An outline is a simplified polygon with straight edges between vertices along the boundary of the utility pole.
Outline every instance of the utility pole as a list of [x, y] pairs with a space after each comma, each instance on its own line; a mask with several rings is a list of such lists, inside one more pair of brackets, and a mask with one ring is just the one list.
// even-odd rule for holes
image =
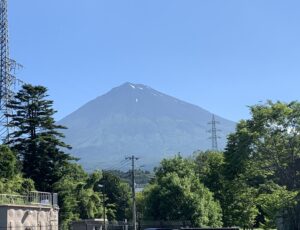
[[133, 155], [131, 157], [127, 157], [124, 159], [129, 160], [133, 161], [132, 162], [132, 173], [131, 177], [132, 189], [132, 216], [133, 230], [137, 230], [136, 221], [136, 205], [135, 188], [135, 161], [139, 159]]
[[98, 184], [98, 187], [101, 188], [102, 188], [102, 194], [103, 204], [102, 202], [103, 206], [103, 213], [104, 219], [103, 217], [104, 225], [104, 230], [106, 230], [106, 210], [105, 195], [105, 185], [103, 184]]
[[213, 113], [212, 117], [212, 121], [207, 124], [211, 125], [211, 129], [207, 132], [211, 133], [211, 137], [210, 138], [212, 141], [212, 150], [214, 151], [218, 151], [218, 146], [217, 139], [221, 138], [217, 135], [217, 132], [222, 131], [216, 128], [216, 124], [219, 124], [219, 122], [215, 120], [215, 117]]

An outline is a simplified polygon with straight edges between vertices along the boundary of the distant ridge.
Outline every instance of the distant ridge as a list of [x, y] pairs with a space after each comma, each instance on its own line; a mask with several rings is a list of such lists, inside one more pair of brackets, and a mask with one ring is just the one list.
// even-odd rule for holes
[[[98, 97], [84, 105], [74, 112], [62, 119], [59, 123], [68, 127], [65, 131], [66, 138], [66, 142], [73, 146], [72, 152], [75, 156], [80, 158], [83, 165], [87, 168], [93, 169], [98, 168], [107, 168], [114, 164], [123, 160], [125, 155], [135, 154], [141, 157], [141, 161], [149, 168], [157, 164], [162, 158], [171, 156], [179, 152], [184, 155], [189, 155], [196, 150], [206, 150], [211, 148], [211, 143], [207, 130], [210, 128], [208, 124], [212, 118], [212, 114], [208, 111], [199, 107], [170, 96], [155, 90], [148, 86], [141, 84], [135, 84], [127, 82], [103, 95]], [[221, 129], [218, 145], [220, 148], [224, 148], [226, 141], [226, 136], [235, 129], [235, 123], [216, 115], [214, 116], [220, 123], [217, 128]]]

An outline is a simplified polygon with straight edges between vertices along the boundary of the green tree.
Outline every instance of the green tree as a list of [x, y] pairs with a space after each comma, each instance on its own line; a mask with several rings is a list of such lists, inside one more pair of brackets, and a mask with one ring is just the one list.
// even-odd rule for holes
[[277, 223], [280, 222], [280, 218], [284, 217], [284, 220], [286, 217], [284, 216], [289, 214], [284, 211], [294, 207], [295, 207], [296, 203], [296, 198], [298, 194], [297, 192], [287, 191], [286, 187], [282, 187], [278, 185], [274, 184], [267, 184], [269, 185], [265, 185], [265, 186], [268, 191], [268, 193], [263, 193], [259, 196], [258, 201], [260, 207], [264, 213], [264, 219], [265, 221], [260, 225], [265, 229], [272, 229], [276, 228]]
[[15, 175], [9, 179], [3, 178], [0, 179], [0, 193], [9, 194], [18, 194], [22, 195], [26, 194], [31, 191], [33, 191], [35, 190], [34, 183], [31, 179], [25, 178], [20, 174], [17, 174]]
[[[276, 193], [264, 190], [264, 185], [272, 183], [284, 188], [293, 194], [298, 193], [300, 188], [300, 103], [296, 102], [286, 103], [278, 102], [274, 103], [270, 101], [263, 105], [257, 105], [250, 107], [252, 117], [247, 120], [239, 122], [235, 133], [231, 134], [229, 137], [225, 153], [225, 176], [228, 183], [237, 180], [243, 182], [244, 186], [236, 189], [234, 193], [228, 193], [226, 200], [237, 200], [233, 198], [243, 193], [243, 189], [257, 191], [256, 197], [276, 197]], [[285, 207], [281, 205], [282, 211], [277, 213], [286, 213], [287, 215], [275, 217], [281, 219], [284, 226], [290, 226], [286, 229], [298, 229], [300, 222], [300, 207], [295, 205], [296, 201], [292, 206]], [[265, 223], [271, 218], [267, 212], [265, 207], [265, 203], [259, 204], [268, 199], [258, 199], [256, 203], [258, 208], [260, 208], [260, 213], [257, 217], [258, 222]], [[275, 201], [268, 204], [274, 204], [274, 211], [276, 208], [276, 202]], [[242, 217], [242, 208], [238, 212]], [[299, 201], [298, 195], [294, 200]], [[232, 210], [231, 212], [237, 212], [238, 210]], [[225, 223], [230, 225], [230, 221]], [[230, 213], [229, 209], [227, 213]]]
[[163, 159], [161, 162], [159, 167], [155, 168], [155, 176], [158, 180], [168, 173], [175, 173], [181, 178], [188, 176], [186, 175], [191, 175], [195, 174], [195, 170], [196, 166], [192, 160], [183, 158], [179, 153], [178, 155], [171, 159]]
[[100, 172], [95, 172], [89, 175], [84, 171], [80, 165], [76, 164], [70, 164], [65, 168], [63, 177], [58, 181], [54, 184], [54, 189], [59, 195], [60, 217], [60, 222], [63, 229], [69, 229], [71, 221], [80, 219], [95, 218], [99, 218], [103, 216], [102, 209], [102, 202], [101, 197], [102, 195], [94, 190], [95, 184], [100, 180], [102, 176]]
[[147, 187], [143, 193], [145, 201], [145, 209], [144, 214], [146, 218], [157, 220], [191, 220], [195, 226], [221, 226], [221, 209], [218, 202], [214, 201], [213, 194], [202, 184], [201, 184], [195, 172], [195, 166], [191, 160], [184, 159], [180, 156], [176, 156], [175, 158], [162, 161], [160, 167], [157, 167], [154, 181]]
[[223, 215], [223, 219], [225, 226], [239, 226], [245, 229], [253, 229], [256, 223], [256, 219], [259, 213], [259, 210], [257, 206], [257, 200], [258, 194], [258, 190], [245, 184], [243, 179], [235, 179], [235, 180], [225, 183], [224, 188], [224, 193], [225, 199], [222, 200]]
[[[130, 188], [128, 184], [121, 181], [120, 177], [117, 176], [110, 172], [108, 172], [104, 171], [102, 177], [99, 182], [95, 185], [94, 190], [105, 194], [106, 200], [104, 201], [106, 206], [109, 205], [114, 208], [113, 212], [108, 212], [107, 216], [109, 220], [123, 220], [128, 218], [127, 213], [128, 213], [130, 196]], [[98, 186], [101, 185], [102, 187]]]
[[47, 191], [52, 191], [52, 185], [59, 180], [62, 175], [60, 173], [62, 168], [66, 166], [73, 158], [63, 152], [63, 148], [71, 148], [61, 140], [65, 136], [57, 130], [66, 128], [56, 124], [53, 117], [56, 112], [52, 107], [53, 101], [47, 99], [47, 89], [42, 86], [34, 86], [27, 84], [22, 86], [22, 88], [7, 105], [7, 107], [15, 111], [13, 114], [5, 114], [10, 120], [8, 126], [14, 130], [9, 136], [9, 141], [7, 142], [18, 155], [19, 158], [22, 162], [22, 169], [24, 176], [34, 180], [38, 190]]
[[32, 180], [24, 178], [19, 170], [18, 161], [15, 154], [10, 150], [8, 146], [2, 145], [0, 145], [0, 193], [13, 194], [25, 194], [36, 189], [34, 187], [34, 183]]
[[95, 186], [101, 178], [102, 176], [101, 172], [97, 171], [96, 171], [89, 175], [89, 176], [85, 183], [78, 183], [75, 190], [78, 202], [78, 209], [80, 213], [80, 217], [83, 219], [87, 219], [94, 218], [98, 217], [99, 219], [102, 215], [102, 205], [103, 201], [100, 196], [101, 196], [101, 194], [95, 191], [94, 188]]
[[224, 175], [223, 177], [224, 158], [224, 154], [221, 152], [209, 151], [205, 151], [207, 152], [198, 152], [194, 153], [194, 159], [196, 166], [196, 171], [198, 175], [200, 180], [210, 191], [214, 193], [214, 196], [217, 200], [222, 201], [223, 197], [222, 190], [223, 192]]
[[19, 171], [17, 161], [17, 159], [14, 153], [10, 150], [8, 146], [2, 145], [0, 147], [0, 177], [3, 178], [9, 179], [15, 176]]

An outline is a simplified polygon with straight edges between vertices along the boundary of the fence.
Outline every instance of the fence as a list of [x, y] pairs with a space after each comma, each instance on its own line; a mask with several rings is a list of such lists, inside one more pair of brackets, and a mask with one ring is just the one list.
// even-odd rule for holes
[[[156, 230], [211, 230], [238, 230], [240, 229], [236, 227], [226, 228], [202, 228], [188, 227], [192, 225], [190, 221], [142, 221], [138, 223], [137, 228], [139, 230], [149, 229]], [[133, 226], [132, 223], [122, 222], [110, 222], [106, 223], [104, 228], [104, 222], [102, 221], [88, 220], [84, 220], [82, 221], [74, 222], [71, 228], [73, 230], [133, 230]]]
[[28, 194], [24, 195], [4, 194], [0, 194], [0, 205], [26, 205], [50, 207], [58, 207], [57, 200], [57, 194], [53, 194], [44, 192], [29, 192]]
[[2, 227], [0, 225], [0, 230], [42, 230], [40, 229], [49, 230], [58, 230], [59, 228], [59, 226], [57, 225], [43, 225], [35, 226], [37, 225], [32, 225], [30, 226], [25, 227], [23, 226], [18, 226]]
[[[97, 229], [102, 230], [132, 230], [134, 229], [132, 223], [130, 222], [114, 221], [116, 222], [110, 221], [105, 223], [105, 228], [104, 225], [104, 221], [95, 219], [93, 220], [88, 220], [74, 221], [72, 224], [72, 228], [70, 229], [77, 230], [93, 230]], [[190, 221], [148, 221], [140, 220], [137, 224], [137, 229], [139, 230], [143, 230], [147, 228], [162, 228], [166, 230], [169, 229], [179, 229], [192, 227], [192, 225]]]
[[186, 220], [178, 221], [148, 221], [142, 220], [138, 222], [139, 229], [144, 230], [142, 229], [149, 228], [159, 228], [176, 229], [187, 228], [192, 227], [192, 225], [191, 221]]
[[[203, 227], [204, 228], [187, 227], [192, 225], [190, 221], [148, 221], [146, 222], [142, 222], [137, 225], [137, 230], [142, 230], [151, 228], [159, 230], [177, 230], [227, 230], [239, 230], [239, 228], [237, 227], [217, 228]], [[130, 224], [120, 223], [111, 223], [106, 226], [105, 230], [132, 230], [133, 228], [134, 227]], [[101, 229], [104, 230], [104, 228]]]

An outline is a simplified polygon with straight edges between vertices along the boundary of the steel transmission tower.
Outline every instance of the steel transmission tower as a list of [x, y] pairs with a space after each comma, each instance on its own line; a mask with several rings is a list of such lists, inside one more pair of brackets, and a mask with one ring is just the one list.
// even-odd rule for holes
[[219, 122], [215, 120], [215, 117], [213, 113], [212, 117], [212, 121], [207, 124], [211, 125], [211, 129], [207, 132], [211, 133], [211, 137], [210, 138], [212, 142], [212, 150], [214, 151], [218, 151], [218, 144], [217, 140], [220, 138], [217, 134], [217, 132], [222, 131], [216, 128], [216, 124], [219, 124]]
[[7, 108], [7, 104], [14, 94], [14, 90], [16, 89], [17, 84], [21, 84], [23, 83], [14, 76], [16, 68], [20, 68], [22, 66], [18, 64], [14, 60], [10, 59], [9, 52], [9, 44], [8, 27], [7, 0], [0, 0], [0, 60], [0, 137], [2, 141], [6, 140], [8, 138], [9, 130], [8, 126], [9, 120], [5, 115], [13, 112]]

